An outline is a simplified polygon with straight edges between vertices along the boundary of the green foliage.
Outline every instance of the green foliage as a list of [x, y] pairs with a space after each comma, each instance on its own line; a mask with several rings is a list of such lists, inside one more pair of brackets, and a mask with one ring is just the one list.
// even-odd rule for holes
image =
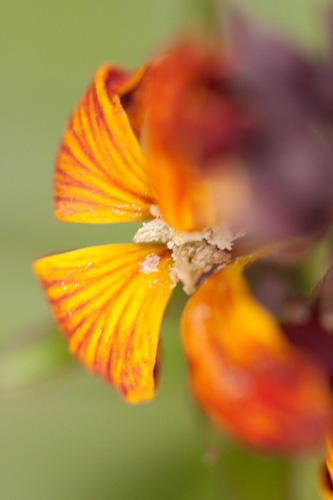
[[[129, 67], [135, 67], [159, 49], [166, 38], [181, 26], [188, 8], [180, 1], [148, 0], [143, 2], [114, 0], [28, 1], [12, 0], [1, 4], [0, 24], [2, 73], [0, 99], [2, 117], [1, 150], [1, 253], [2, 271], [0, 295], [1, 307], [1, 364], [0, 374], [1, 438], [0, 497], [7, 500], [56, 500], [60, 498], [75, 500], [126, 500], [173, 499], [288, 500], [288, 489], [294, 487], [294, 494], [289, 500], [315, 500], [313, 473], [313, 462], [298, 461], [291, 465], [282, 459], [253, 454], [225, 441], [219, 442], [220, 458], [211, 466], [205, 460], [207, 426], [197, 417], [186, 386], [186, 368], [181, 349], [178, 324], [183, 299], [180, 291], [169, 307], [163, 329], [163, 349], [164, 359], [160, 392], [155, 402], [137, 407], [125, 405], [111, 388], [85, 373], [83, 369], [63, 370], [70, 365], [66, 344], [48, 325], [43, 332], [30, 326], [44, 321], [47, 326], [50, 314], [31, 268], [32, 261], [43, 254], [115, 241], [129, 241], [137, 228], [136, 224], [97, 226], [67, 224], [54, 220], [52, 212], [52, 186], [54, 158], [67, 117], [98, 66], [104, 61], [112, 60]], [[281, 25], [311, 46], [317, 45], [319, 38], [319, 0], [278, 1], [268, 0], [239, 0], [250, 10]]]

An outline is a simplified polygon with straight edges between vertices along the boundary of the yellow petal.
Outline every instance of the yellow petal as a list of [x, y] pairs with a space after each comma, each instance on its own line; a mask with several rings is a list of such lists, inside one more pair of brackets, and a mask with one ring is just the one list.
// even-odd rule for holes
[[250, 444], [267, 449], [286, 450], [311, 447], [321, 442], [329, 421], [331, 405], [330, 392], [325, 378], [315, 363], [295, 349], [287, 342], [281, 329], [270, 313], [254, 300], [242, 274], [243, 262], [226, 267], [210, 277], [189, 300], [182, 317], [182, 333], [185, 349], [190, 365], [192, 390], [199, 404], [215, 423]]
[[71, 351], [91, 370], [115, 386], [127, 401], [134, 402], [151, 399], [154, 394], [155, 385], [154, 376], [160, 326], [164, 311], [173, 287], [169, 272], [173, 262], [169, 251], [165, 246], [157, 244], [115, 244], [88, 248], [40, 259], [35, 264], [35, 270], [46, 292], [56, 320], [60, 328], [69, 339]]
[[132, 75], [127, 76], [113, 66], [105, 65], [99, 69], [93, 81], [74, 112], [69, 122], [58, 154], [55, 178], [55, 213], [58, 218], [66, 221], [96, 223], [116, 222], [145, 219], [149, 217], [149, 207], [154, 203], [146, 170], [146, 160], [136, 137], [137, 130], [132, 130], [131, 123], [137, 128], [141, 118], [136, 117], [132, 107], [128, 116], [121, 104], [120, 95], [129, 94], [130, 90], [135, 91], [144, 74], [144, 67]]

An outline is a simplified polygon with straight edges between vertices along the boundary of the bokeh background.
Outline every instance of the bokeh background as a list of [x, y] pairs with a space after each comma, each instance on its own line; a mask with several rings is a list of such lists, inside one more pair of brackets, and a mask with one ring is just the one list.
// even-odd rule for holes
[[[53, 325], [47, 305], [32, 270], [32, 260], [45, 254], [104, 243], [130, 241], [136, 229], [135, 224], [105, 226], [79, 225], [55, 221], [52, 211], [52, 184], [54, 159], [67, 117], [98, 66], [105, 61], [114, 61], [125, 67], [133, 68], [155, 53], [172, 34], [200, 17], [200, 0], [0, 0], [1, 114], [0, 153], [1, 157], [0, 212], [1, 229], [0, 334], [0, 500], [171, 500], [260, 500], [316, 500], [314, 470], [322, 451], [313, 456], [289, 458], [268, 456], [245, 449], [214, 431], [205, 421], [192, 403], [187, 390], [186, 367], [179, 338], [179, 317], [185, 299], [178, 289], [167, 311], [162, 331], [164, 361], [160, 393], [152, 403], [136, 406], [126, 405], [111, 388], [88, 374], [69, 357], [66, 344]], [[265, 22], [279, 27], [310, 50], [321, 50], [323, 33], [320, 17], [325, 15], [325, 0], [230, 0], [229, 7], [242, 6]]]

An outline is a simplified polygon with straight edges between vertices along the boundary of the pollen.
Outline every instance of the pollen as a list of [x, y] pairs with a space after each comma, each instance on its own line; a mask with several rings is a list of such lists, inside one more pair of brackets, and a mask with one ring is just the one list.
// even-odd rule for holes
[[159, 272], [158, 266], [160, 259], [158, 255], [156, 254], [149, 254], [141, 264], [140, 264], [139, 268], [139, 272], [142, 273], [149, 274], [155, 272]]
[[[136, 233], [133, 240], [136, 243], [148, 243], [158, 241], [165, 243], [171, 251], [174, 264], [170, 274], [175, 284], [179, 281], [183, 284], [184, 291], [189, 295], [195, 291], [200, 280], [207, 275], [224, 266], [230, 258], [230, 252], [234, 241], [239, 235], [232, 232], [227, 226], [216, 228], [207, 227], [199, 231], [190, 232], [178, 231], [169, 226], [163, 219], [160, 214], [157, 207], [153, 205], [150, 210], [154, 220], [144, 224]], [[144, 263], [140, 272], [154, 272], [157, 266], [152, 262]]]

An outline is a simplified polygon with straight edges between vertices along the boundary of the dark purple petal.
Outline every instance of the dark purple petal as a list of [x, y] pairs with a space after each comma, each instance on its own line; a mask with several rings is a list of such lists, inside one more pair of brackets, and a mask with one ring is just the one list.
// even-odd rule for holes
[[253, 202], [246, 221], [251, 234], [273, 238], [296, 235], [310, 235], [329, 226], [332, 220], [333, 206], [332, 188], [333, 184], [333, 168], [332, 164], [333, 152], [332, 140], [333, 114], [333, 72], [331, 61], [311, 60], [308, 56], [281, 37], [269, 35], [257, 26], [251, 25], [239, 16], [234, 23], [233, 30], [237, 64], [235, 74], [235, 79], [246, 97], [255, 118], [252, 132], [244, 146], [242, 153], [242, 158], [249, 176], [253, 195]]

